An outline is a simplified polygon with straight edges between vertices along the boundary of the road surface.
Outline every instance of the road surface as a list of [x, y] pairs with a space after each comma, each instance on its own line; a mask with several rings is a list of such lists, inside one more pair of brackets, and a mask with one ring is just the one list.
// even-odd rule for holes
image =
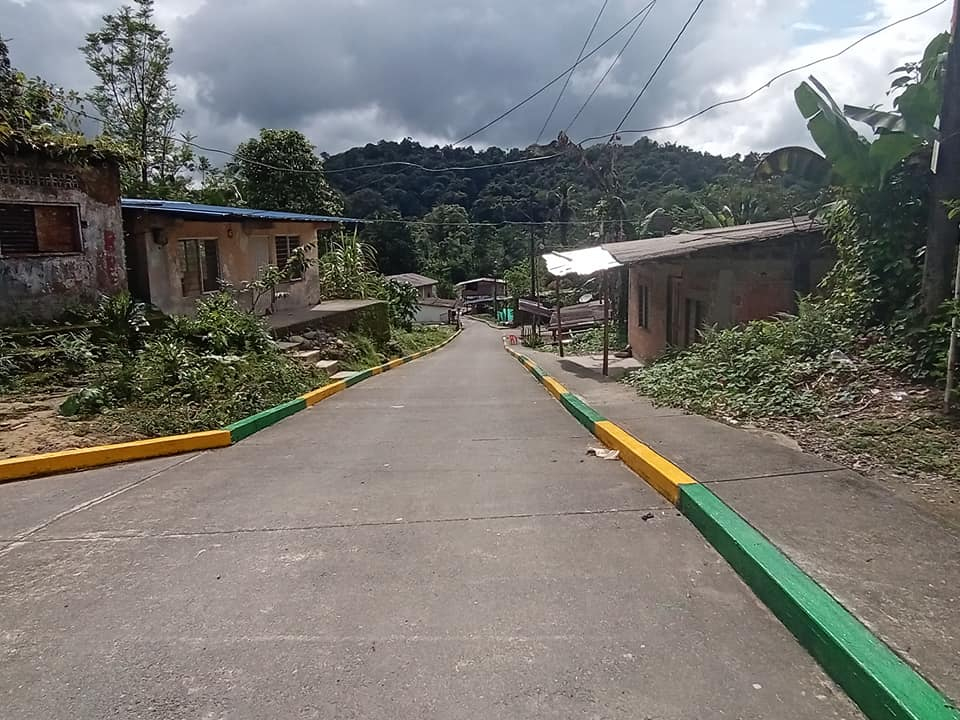
[[231, 448], [0, 486], [0, 715], [4, 718], [198, 720], [556, 718], [560, 719], [860, 718], [855, 708], [683, 517], [619, 463], [585, 456], [593, 440], [500, 346], [497, 332], [472, 323], [461, 337], [438, 353], [364, 382]]

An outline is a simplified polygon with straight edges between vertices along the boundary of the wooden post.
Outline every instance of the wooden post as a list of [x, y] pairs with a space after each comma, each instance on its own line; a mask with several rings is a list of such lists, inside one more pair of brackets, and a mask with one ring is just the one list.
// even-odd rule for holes
[[603, 315], [603, 354], [602, 375], [606, 378], [609, 374], [609, 275], [609, 271], [602, 271], [601, 279], [602, 285]]
[[559, 356], [564, 358], [564, 351], [562, 339], [562, 329], [561, 308], [562, 304], [561, 287], [561, 276], [556, 276], [556, 300], [557, 322], [556, 335], [559, 351]]

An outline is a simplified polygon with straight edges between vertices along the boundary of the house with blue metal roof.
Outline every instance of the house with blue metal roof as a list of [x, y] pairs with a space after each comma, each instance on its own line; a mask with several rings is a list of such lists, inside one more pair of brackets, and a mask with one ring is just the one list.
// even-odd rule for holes
[[[269, 265], [283, 268], [301, 251], [307, 259], [316, 259], [325, 234], [334, 232], [342, 225], [357, 225], [361, 220], [343, 217], [207, 205], [173, 201], [123, 198], [121, 202], [124, 228], [128, 285], [135, 296], [167, 313], [189, 313], [202, 295], [227, 286], [253, 302], [252, 293], [242, 291], [245, 284], [256, 280]], [[261, 297], [257, 310], [287, 310], [315, 305], [320, 301], [321, 291], [317, 269], [308, 264], [304, 267], [291, 267], [277, 297]]]

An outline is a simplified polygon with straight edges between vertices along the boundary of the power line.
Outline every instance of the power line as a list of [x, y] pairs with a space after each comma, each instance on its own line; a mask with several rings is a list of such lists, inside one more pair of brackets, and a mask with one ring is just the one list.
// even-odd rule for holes
[[656, 0], [654, 0], [645, 14], [634, 29], [623, 46], [602, 76], [598, 81], [589, 95], [568, 124], [564, 132], [568, 134], [570, 130], [597, 92], [603, 83], [614, 68], [651, 13], [653, 8], [656, 4]]
[[577, 63], [565, 69], [553, 79], [533, 93], [479, 128], [461, 138], [451, 145], [455, 146], [479, 134], [543, 93], [567, 74], [599, 51], [642, 15], [657, 0], [652, 0], [618, 29], [592, 50], [581, 58]]
[[[722, 106], [734, 104], [748, 100], [769, 87], [775, 82], [792, 73], [800, 71], [841, 56], [863, 42], [891, 28], [924, 15], [946, 4], [949, 0], [940, 1], [916, 13], [901, 18], [877, 29], [859, 38], [839, 51], [786, 70], [780, 72], [746, 95], [717, 102], [706, 107], [676, 122], [648, 128], [632, 130], [617, 129], [616, 133], [623, 134], [643, 134], [663, 130], [676, 128]], [[579, 144], [609, 138], [614, 132], [608, 132], [580, 140]]]
[[699, 0], [693, 11], [681, 28], [679, 32], [642, 88], [637, 96], [624, 115], [611, 137], [612, 138], [623, 126], [649, 86], [657, 75], [692, 22], [700, 10], [706, 0]]
[[[839, 57], [865, 41], [891, 28], [926, 14], [946, 4], [949, 0], [941, 0], [925, 9], [887, 24], [859, 38], [839, 51], [798, 66], [780, 72], [747, 95], [714, 103], [676, 122], [643, 129], [621, 129], [581, 139], [576, 144], [582, 144], [597, 140], [605, 140], [616, 134], [644, 134], [678, 127], [719, 107], [746, 101], [766, 89], [775, 82], [790, 74]], [[409, 166], [429, 173], [456, 172], [484, 169], [550, 160], [563, 156], [563, 151], [547, 155], [473, 166], [456, 166], [445, 168], [431, 168], [414, 163], [394, 161], [331, 169], [315, 170], [272, 165], [240, 156], [232, 152], [216, 148], [206, 147], [182, 138], [167, 137], [168, 140], [204, 151], [226, 155], [238, 161], [274, 170], [305, 174], [327, 174], [394, 166]], [[658, 0], [652, 0], [626, 23], [582, 59], [581, 63], [595, 53], [644, 13], [648, 14]], [[104, 119], [60, 102], [61, 106], [77, 115], [105, 124]], [[528, 99], [545, 90], [566, 74], [565, 72]], [[495, 120], [463, 139], [469, 138], [493, 124]], [[513, 108], [520, 107], [526, 100]]]
[[574, 68], [580, 63], [587, 46], [595, 31], [609, 0], [604, 0], [602, 5], [584, 42], [580, 50], [576, 61], [570, 71], [566, 76], [564, 83], [555, 101], [536, 138], [535, 144], [539, 144], [541, 138], [556, 110], [566, 90], [574, 72]]
[[[350, 171], [395, 166], [412, 167], [428, 173], [458, 172], [485, 169], [551, 160], [564, 154], [556, 153], [513, 160], [469, 166], [453, 166], [441, 168], [432, 168], [406, 161], [392, 161], [340, 168], [326, 169], [308, 169], [274, 165], [251, 159], [230, 151], [204, 146], [183, 138], [165, 136], [163, 139], [206, 152], [221, 154], [230, 157], [238, 162], [249, 164], [273, 170], [302, 174], [321, 174], [325, 175]], [[105, 119], [61, 103], [64, 108], [79, 116], [105, 124]]]

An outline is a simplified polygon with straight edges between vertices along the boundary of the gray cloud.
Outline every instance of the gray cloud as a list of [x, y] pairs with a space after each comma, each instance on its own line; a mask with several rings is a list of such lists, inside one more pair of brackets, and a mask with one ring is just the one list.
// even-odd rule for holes
[[[449, 142], [479, 126], [571, 64], [601, 3], [580, 1], [454, 0], [325, 0], [316, 3], [299, 0], [205, 0], [157, 0], [158, 15], [175, 46], [174, 70], [185, 115], [181, 128], [195, 132], [203, 144], [231, 148], [261, 127], [303, 128], [322, 151], [335, 152], [354, 144], [408, 136], [427, 142]], [[812, 34], [803, 30], [809, 2], [781, 3], [768, 0], [727, 0], [707, 3], [630, 119], [627, 127], [645, 127], [670, 121], [762, 81], [792, 59], [807, 57], [857, 30]], [[13, 61], [23, 69], [82, 90], [92, 81], [77, 48], [102, 13], [114, 9], [112, 0], [0, 0], [0, 34], [12, 38]], [[733, 107], [658, 137], [729, 152], [807, 141], [802, 122], [789, 102], [794, 79], [766, 92], [760, 101]], [[574, 139], [612, 130], [694, 5], [696, 0], [662, 0], [574, 129]], [[559, 84], [474, 140], [474, 144], [526, 145], [533, 141], [559, 89]], [[553, 136], [566, 124], [627, 36], [623, 33], [576, 73], [546, 135]], [[882, 93], [883, 71], [898, 60], [896, 44], [886, 43], [883, 51], [846, 66], [881, 78], [868, 86]], [[611, 0], [591, 47], [639, 9], [640, 2]], [[862, 0], [863, 10], [875, 12], [880, 19], [914, 10], [916, 0]], [[900, 52], [917, 55], [924, 39], [946, 21], [938, 16], [919, 29], [897, 36], [914, 44]]]

